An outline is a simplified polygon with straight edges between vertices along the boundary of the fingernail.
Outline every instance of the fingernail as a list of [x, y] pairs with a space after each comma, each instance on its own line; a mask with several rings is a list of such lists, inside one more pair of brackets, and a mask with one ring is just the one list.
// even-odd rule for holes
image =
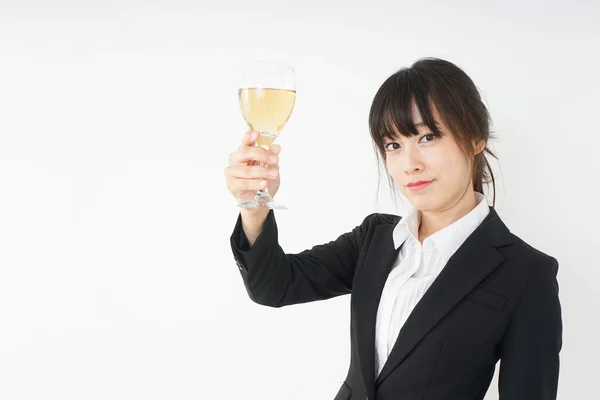
[[272, 177], [276, 177], [277, 175], [277, 171], [276, 169], [272, 169], [268, 171], [268, 175]]
[[270, 156], [269, 157], [269, 161], [273, 163], [276, 163], [277, 161], [277, 156], [272, 155]]
[[258, 136], [257, 132], [255, 131], [254, 130], [251, 134], [251, 139], [256, 139]]

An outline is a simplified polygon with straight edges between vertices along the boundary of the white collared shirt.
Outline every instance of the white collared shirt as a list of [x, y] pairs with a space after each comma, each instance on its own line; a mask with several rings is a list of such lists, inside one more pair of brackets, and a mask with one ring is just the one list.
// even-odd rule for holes
[[375, 354], [375, 365], [378, 376], [381, 371], [389, 355], [401, 329], [412, 311], [444, 267], [449, 259], [483, 221], [489, 213], [489, 206], [485, 198], [481, 193], [475, 192], [478, 205], [467, 214], [455, 222], [425, 239], [422, 246], [418, 239], [418, 230], [421, 218], [420, 211], [414, 210], [406, 217], [400, 220], [393, 231], [394, 245], [396, 249], [402, 245], [397, 258], [387, 278], [380, 301], [376, 321]]

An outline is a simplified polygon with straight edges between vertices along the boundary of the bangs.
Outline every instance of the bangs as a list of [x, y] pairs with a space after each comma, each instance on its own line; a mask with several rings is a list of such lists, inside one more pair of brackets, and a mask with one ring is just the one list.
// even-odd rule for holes
[[435, 120], [432, 106], [435, 95], [425, 79], [416, 70], [404, 68], [400, 70], [388, 78], [379, 89], [373, 100], [369, 115], [369, 127], [371, 135], [378, 148], [382, 151], [386, 139], [395, 140], [401, 135], [405, 137], [416, 136], [418, 132], [413, 116], [413, 106], [415, 106], [422, 118], [421, 122], [435, 134], [442, 135]]

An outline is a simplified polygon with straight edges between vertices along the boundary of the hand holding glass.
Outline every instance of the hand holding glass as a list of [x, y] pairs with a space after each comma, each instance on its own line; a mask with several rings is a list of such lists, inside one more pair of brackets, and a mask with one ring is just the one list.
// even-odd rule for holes
[[[241, 110], [246, 122], [251, 130], [258, 131], [260, 136], [255, 145], [262, 147], [268, 150], [287, 122], [292, 112], [295, 102], [296, 93], [295, 88], [295, 71], [290, 67], [285, 65], [272, 63], [256, 63], [244, 69], [244, 73], [242, 77], [242, 84], [239, 90], [239, 101]], [[267, 188], [259, 189], [253, 199], [236, 205], [242, 208], [251, 208], [266, 207], [272, 209], [286, 209], [287, 207], [276, 202], [270, 195]], [[261, 162], [261, 166], [266, 165]]]

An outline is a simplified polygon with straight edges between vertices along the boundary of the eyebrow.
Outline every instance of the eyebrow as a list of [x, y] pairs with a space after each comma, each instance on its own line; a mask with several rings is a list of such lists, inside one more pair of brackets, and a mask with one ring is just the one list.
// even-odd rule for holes
[[424, 127], [428, 128], [428, 127], [424, 122], [420, 121], [417, 122], [413, 124], [416, 128], [420, 127]]

